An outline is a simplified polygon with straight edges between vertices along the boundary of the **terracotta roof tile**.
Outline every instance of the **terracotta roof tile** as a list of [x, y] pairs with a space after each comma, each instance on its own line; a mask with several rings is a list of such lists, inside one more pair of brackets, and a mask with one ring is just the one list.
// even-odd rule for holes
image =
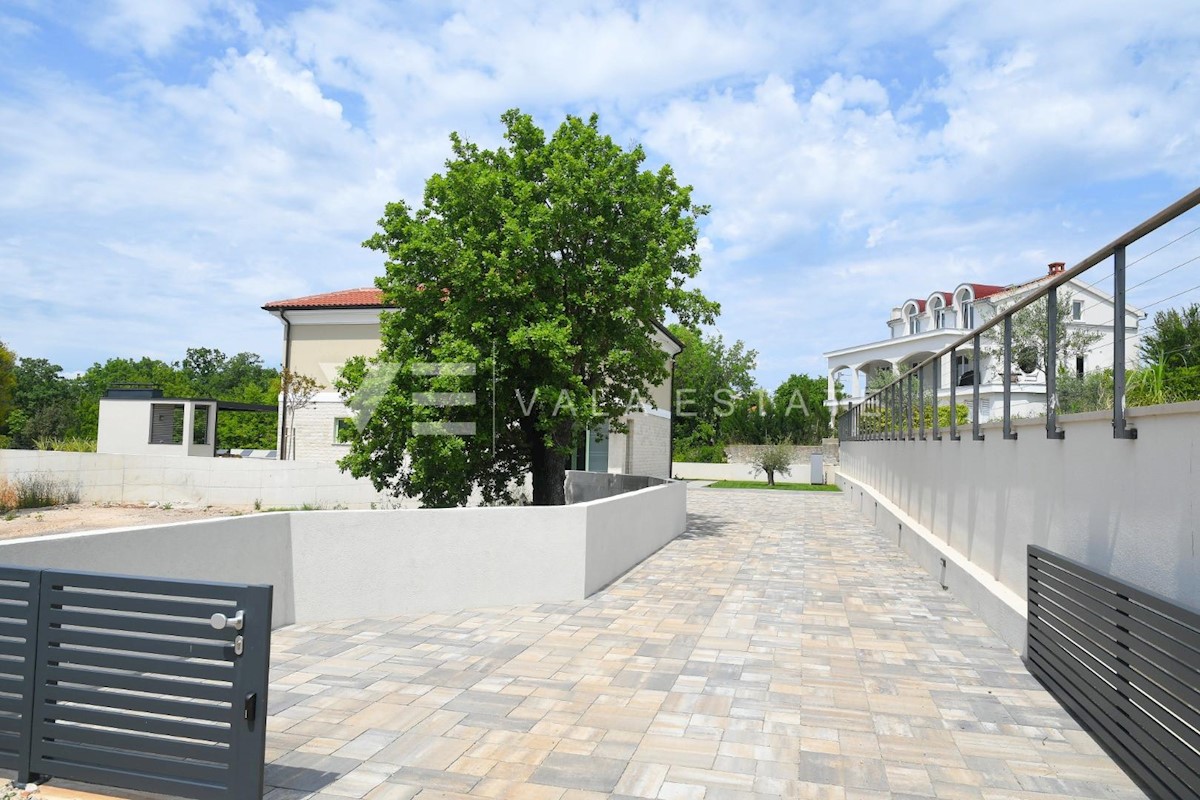
[[269, 302], [262, 307], [266, 310], [285, 309], [350, 308], [383, 308], [382, 290], [374, 287], [364, 287]]

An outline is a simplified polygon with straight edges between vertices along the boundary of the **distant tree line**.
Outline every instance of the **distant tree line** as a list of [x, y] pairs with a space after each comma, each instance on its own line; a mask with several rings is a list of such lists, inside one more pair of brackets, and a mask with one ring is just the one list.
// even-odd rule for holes
[[818, 445], [830, 430], [830, 410], [826, 407], [827, 379], [794, 373], [773, 390], [759, 386], [753, 376], [758, 353], [739, 340], [728, 346], [721, 335], [707, 336], [693, 328], [677, 324], [669, 327], [685, 347], [676, 360], [673, 379], [674, 396], [674, 456], [676, 461], [725, 462], [725, 446], [732, 444], [767, 444]]
[[[0, 447], [27, 449], [95, 449], [100, 399], [106, 389], [117, 383], [150, 384], [162, 389], [166, 397], [197, 397], [234, 402], [276, 405], [279, 391], [279, 371], [263, 364], [261, 357], [250, 352], [229, 356], [214, 348], [189, 348], [182, 360], [170, 363], [146, 357], [140, 359], [114, 358], [94, 365], [77, 377], [64, 377], [62, 367], [44, 358], [18, 356], [0, 342]], [[218, 415], [218, 441], [222, 448], [274, 448], [276, 443], [276, 414], [248, 412], [224, 412]]]

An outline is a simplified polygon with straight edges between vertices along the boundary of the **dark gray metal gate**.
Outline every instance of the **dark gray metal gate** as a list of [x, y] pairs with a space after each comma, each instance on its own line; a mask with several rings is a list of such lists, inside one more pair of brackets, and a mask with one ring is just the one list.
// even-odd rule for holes
[[[258, 798], [262, 797], [272, 587], [131, 577], [52, 570], [0, 570], [0, 597], [6, 607], [26, 614], [21, 620], [0, 619], [0, 636], [15, 635], [0, 641], [0, 653], [21, 656], [21, 662], [1, 662], [0, 685], [20, 699], [0, 698], [0, 759], [24, 781], [32, 777], [59, 777], [138, 790], [201, 798]], [[37, 631], [20, 641], [15, 633]]]
[[40, 573], [36, 570], [0, 567], [0, 657], [0, 723], [0, 768], [26, 773], [29, 759], [29, 734], [33, 697], [33, 666], [35, 661]]
[[1162, 798], [1197, 798], [1200, 788], [1200, 615], [1163, 598], [1128, 585], [1039, 547], [1028, 547], [1028, 668], [1151, 793]]

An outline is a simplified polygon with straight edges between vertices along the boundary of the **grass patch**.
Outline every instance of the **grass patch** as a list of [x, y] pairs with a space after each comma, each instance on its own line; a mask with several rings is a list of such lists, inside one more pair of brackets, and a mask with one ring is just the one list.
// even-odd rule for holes
[[777, 482], [772, 486], [765, 482], [737, 480], [721, 480], [711, 483], [708, 488], [727, 489], [762, 489], [771, 490], [794, 491], [837, 492], [841, 489], [836, 484], [817, 484], [787, 483]]
[[0, 514], [20, 509], [41, 508], [80, 502], [80, 493], [78, 487], [61, 480], [55, 479], [46, 475], [33, 474], [18, 476], [14, 479], [0, 479]]

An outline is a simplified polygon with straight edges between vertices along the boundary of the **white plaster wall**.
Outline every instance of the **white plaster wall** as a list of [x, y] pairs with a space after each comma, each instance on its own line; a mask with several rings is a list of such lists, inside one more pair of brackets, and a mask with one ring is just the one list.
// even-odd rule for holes
[[47, 474], [77, 486], [84, 502], [144, 503], [149, 502], [193, 503], [212, 505], [250, 506], [258, 500], [263, 507], [292, 507], [306, 504], [323, 507], [370, 508], [372, 503], [379, 507], [413, 507], [418, 502], [378, 493], [367, 479], [356, 479], [332, 465], [311, 462], [175, 456], [130, 455], [17, 450], [0, 450], [0, 476], [12, 477], [32, 473]]
[[581, 506], [477, 508], [294, 513], [291, 521], [298, 620], [319, 620], [566, 600], [583, 597], [586, 510]]
[[586, 515], [586, 570], [584, 597], [605, 587], [682, 533], [687, 526], [687, 483], [670, 482], [664, 485], [653, 487], [626, 494], [572, 506], [583, 510]]
[[286, 512], [13, 540], [0, 542], [0, 563], [198, 580], [272, 584], [275, 588], [273, 626], [352, 618], [581, 599], [608, 584], [682, 532], [686, 524], [686, 484], [668, 483], [620, 496], [571, 506], [370, 511]]
[[269, 513], [162, 525], [65, 534], [0, 541], [0, 564], [194, 580], [274, 585], [273, 628], [295, 622], [293, 589], [289, 513]]
[[841, 472], [879, 493], [917, 524], [1021, 597], [1026, 593], [1026, 546], [1037, 544], [1178, 603], [1200, 610], [1200, 491], [1200, 402], [1133, 409], [1128, 416], [1138, 430], [1137, 440], [1114, 440], [1108, 411], [1060, 417], [1065, 440], [1046, 440], [1042, 421], [1017, 421], [1018, 441], [1002, 440], [998, 424], [986, 424], [984, 442], [973, 442], [968, 431], [960, 442], [842, 442]]

